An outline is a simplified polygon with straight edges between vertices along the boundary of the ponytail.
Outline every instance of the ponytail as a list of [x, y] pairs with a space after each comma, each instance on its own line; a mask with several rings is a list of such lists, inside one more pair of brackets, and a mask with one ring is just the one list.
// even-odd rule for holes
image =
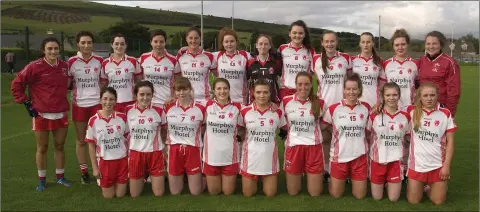
[[327, 72], [328, 62], [328, 57], [326, 53], [326, 51], [324, 47], [322, 47], [321, 50], [321, 55], [322, 69], [324, 72], [325, 73]]
[[381, 62], [381, 58], [378, 55], [374, 47], [372, 49], [372, 53], [373, 63], [377, 66], [381, 68], [382, 68]]
[[422, 117], [423, 113], [422, 108], [423, 107], [422, 103], [420, 99], [420, 90], [419, 88], [416, 92], [416, 97], [414, 105], [415, 105], [414, 111], [412, 119], [413, 121], [414, 131], [417, 132], [420, 126], [420, 121]]

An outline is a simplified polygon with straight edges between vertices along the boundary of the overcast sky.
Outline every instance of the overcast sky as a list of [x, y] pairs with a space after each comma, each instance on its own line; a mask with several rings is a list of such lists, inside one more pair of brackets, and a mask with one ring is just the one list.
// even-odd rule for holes
[[[308, 27], [321, 28], [337, 31], [353, 32], [359, 34], [367, 30], [378, 37], [379, 31], [379, 16], [381, 16], [381, 36], [389, 38], [396, 28], [405, 28], [413, 38], [422, 39], [427, 32], [434, 30], [442, 31], [449, 38], [452, 34], [452, 23], [455, 38], [471, 33], [475, 36], [479, 37], [479, 1], [446, 1], [442, 2], [426, 1], [421, 2], [417, 1], [314, 1], [275, 1], [234, 1], [235, 10], [234, 17], [243, 19], [283, 24], [289, 24], [294, 21], [300, 19], [304, 20]], [[97, 2], [127, 6], [138, 6], [145, 8], [169, 10], [199, 14], [201, 13], [201, 1], [95, 1]], [[211, 15], [223, 17], [232, 17], [232, 1], [204, 1], [204, 15]]]

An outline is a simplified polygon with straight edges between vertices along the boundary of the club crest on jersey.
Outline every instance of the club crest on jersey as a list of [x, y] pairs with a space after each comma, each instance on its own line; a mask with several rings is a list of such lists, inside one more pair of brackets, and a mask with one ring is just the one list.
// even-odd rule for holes
[[62, 72], [64, 76], [67, 76], [67, 69], [66, 68], [62, 68]]
[[229, 118], [233, 118], [233, 113], [230, 112], [228, 115]]
[[307, 56], [305, 55], [303, 55], [303, 60], [306, 60], [307, 58]]
[[272, 119], [270, 119], [269, 122], [272, 127], [274, 123], [274, 120]]
[[97, 73], [99, 72], [99, 69], [98, 68], [94, 68], [94, 72]]
[[338, 65], [338, 68], [342, 68], [342, 64], [340, 62]]
[[200, 67], [204, 67], [205, 63], [204, 65], [204, 62], [200, 62]]
[[440, 123], [440, 121], [439, 120], [435, 120], [434, 123], [435, 126], [438, 127]]
[[438, 71], [438, 67], [441, 65], [439, 63], [435, 63], [434, 66], [435, 67], [431, 70], [434, 72], [437, 72]]
[[121, 130], [121, 126], [119, 125], [116, 126], [117, 131], [120, 131]]
[[153, 118], [149, 117], [148, 120], [149, 123], [152, 123], [153, 122]]
[[377, 67], [375, 65], [373, 68], [373, 71], [377, 71]]
[[274, 70], [271, 66], [269, 69], [269, 74], [273, 74], [274, 72]]
[[412, 73], [412, 69], [410, 67], [408, 70], [409, 75], [410, 74]]
[[168, 67], [166, 65], [164, 68], [164, 72], [167, 72], [168, 71]]
[[403, 126], [404, 128], [403, 124], [399, 124], [399, 129], [402, 130], [403, 130]]
[[239, 66], [241, 66], [241, 61], [238, 61]]
[[191, 116], [190, 119], [191, 121], [195, 121], [195, 116]]
[[128, 68], [125, 68], [124, 71], [126, 73], [128, 73]]
[[362, 121], [364, 118], [364, 114], [361, 113], [359, 116]]

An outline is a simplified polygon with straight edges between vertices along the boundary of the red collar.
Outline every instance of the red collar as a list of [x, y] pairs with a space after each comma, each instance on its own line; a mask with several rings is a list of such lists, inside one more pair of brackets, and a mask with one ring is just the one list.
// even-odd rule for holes
[[342, 106], [346, 106], [352, 109], [353, 110], [356, 106], [361, 104], [360, 100], [356, 100], [358, 101], [355, 103], [356, 104], [352, 106], [347, 104], [344, 98], [343, 100], [342, 98], [341, 102]]
[[294, 100], [300, 102], [302, 104], [304, 104], [310, 101], [309, 97], [308, 96], [306, 100], [300, 100], [296, 94], [294, 94]]
[[145, 110], [150, 109], [151, 109], [152, 104], [151, 104], [144, 109], [141, 109], [140, 106], [139, 108], [137, 103], [134, 103], [134, 108], [135, 108], [141, 112], [142, 114]]
[[253, 104], [253, 110], [258, 112], [262, 115], [269, 110], [271, 110], [271, 106], [269, 105], [264, 111], [260, 111], [256, 105], [255, 101]]

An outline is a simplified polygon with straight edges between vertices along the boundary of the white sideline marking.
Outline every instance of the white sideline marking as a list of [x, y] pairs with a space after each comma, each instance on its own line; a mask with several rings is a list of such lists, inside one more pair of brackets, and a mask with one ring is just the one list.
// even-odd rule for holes
[[26, 131], [22, 132], [9, 136], [2, 138], [2, 141], [5, 141], [10, 140], [17, 137], [31, 133], [33, 133], [33, 131], [29, 130], [30, 131]]

